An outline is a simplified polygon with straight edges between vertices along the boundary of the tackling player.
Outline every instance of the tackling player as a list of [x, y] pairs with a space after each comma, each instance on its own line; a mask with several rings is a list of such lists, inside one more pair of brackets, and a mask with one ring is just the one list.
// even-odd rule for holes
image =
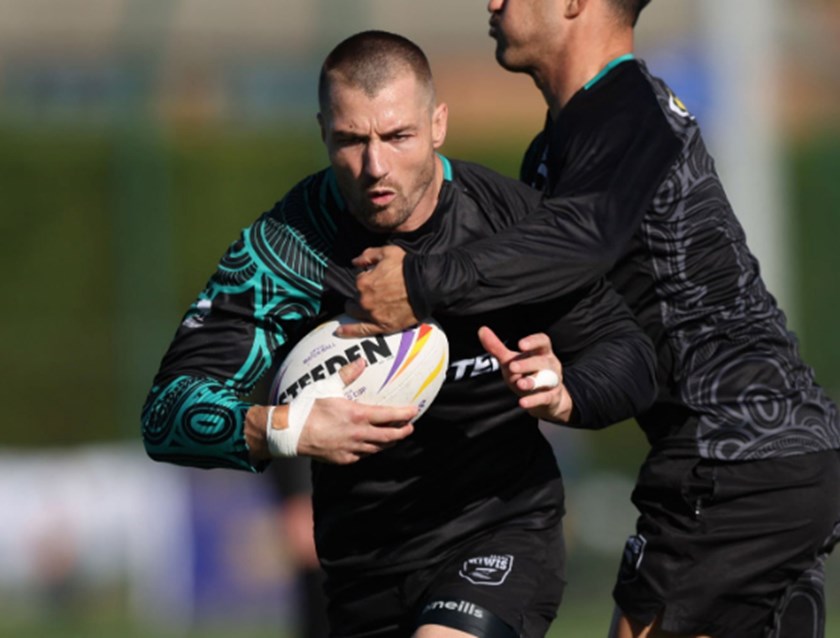
[[[479, 341], [478, 330], [519, 348], [524, 335], [544, 330], [564, 363], [562, 384], [538, 393], [550, 418], [599, 428], [646, 407], [655, 394], [652, 346], [613, 289], [601, 278], [568, 295], [466, 317], [436, 317], [450, 339], [449, 375], [434, 403], [413, 428], [414, 409], [359, 405], [342, 398], [318, 399], [305, 421], [296, 452], [313, 458], [313, 500], [317, 551], [327, 575], [328, 615], [334, 636], [507, 638], [544, 636], [563, 593], [563, 484], [551, 450], [532, 417], [519, 406]], [[154, 459], [203, 467], [231, 467], [258, 472], [270, 458], [266, 432], [287, 431], [296, 403], [271, 409], [241, 399], [297, 339], [326, 318], [339, 314], [356, 289], [352, 258], [368, 246], [398, 245], [408, 252], [435, 253], [508, 227], [539, 203], [540, 195], [529, 187], [472, 164], [447, 159], [437, 153], [446, 134], [447, 106], [436, 104], [430, 69], [423, 53], [404, 37], [367, 31], [342, 42], [326, 57], [319, 84], [320, 126], [332, 166], [299, 182], [273, 209], [255, 221], [229, 249], [207, 287], [187, 313], [161, 365], [142, 415], [145, 449]], [[545, 342], [535, 352], [552, 350]]]
[[837, 408], [815, 381], [775, 300], [768, 292], [702, 140], [697, 122], [664, 82], [654, 77], [633, 53], [634, 25], [647, 0], [490, 0], [490, 34], [497, 41], [496, 58], [506, 70], [529, 73], [544, 96], [549, 110], [544, 131], [533, 142], [524, 160], [522, 178], [549, 196], [526, 220], [487, 239], [437, 255], [404, 255], [397, 246], [366, 252], [356, 263], [370, 268], [359, 277], [360, 305], [381, 328], [396, 329], [430, 312], [471, 313], [548, 298], [607, 273], [654, 342], [658, 356], [659, 400], [637, 418], [652, 445], [632, 497], [640, 513], [635, 534], [628, 541], [614, 591], [618, 612], [611, 636], [621, 638], [683, 635], [721, 638], [820, 637], [824, 630], [823, 567], [840, 531], [840, 425]]

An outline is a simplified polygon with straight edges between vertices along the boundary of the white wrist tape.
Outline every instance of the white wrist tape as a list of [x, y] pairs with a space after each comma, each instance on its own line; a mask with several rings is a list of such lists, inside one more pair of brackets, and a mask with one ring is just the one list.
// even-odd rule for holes
[[292, 457], [297, 456], [298, 443], [304, 426], [315, 400], [314, 396], [298, 397], [289, 404], [287, 422], [287, 427], [283, 429], [276, 429], [272, 427], [272, 417], [275, 406], [270, 407], [266, 435], [269, 452], [272, 457]]
[[533, 390], [538, 390], [551, 389], [557, 387], [560, 381], [558, 375], [553, 370], [547, 369], [543, 369], [531, 376], [534, 381], [534, 386]]
[[337, 373], [325, 379], [307, 387], [288, 404], [287, 427], [283, 429], [276, 429], [272, 427], [273, 411], [278, 406], [271, 406], [268, 411], [266, 429], [266, 436], [269, 452], [272, 457], [292, 457], [297, 456], [299, 439], [307, 420], [316, 400], [320, 398], [342, 397], [344, 385]]

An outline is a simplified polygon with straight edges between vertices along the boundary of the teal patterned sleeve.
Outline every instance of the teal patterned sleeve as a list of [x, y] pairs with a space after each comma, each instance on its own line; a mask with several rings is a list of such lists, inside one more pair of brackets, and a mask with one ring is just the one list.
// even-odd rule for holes
[[252, 405], [244, 399], [272, 366], [273, 358], [295, 326], [316, 316], [320, 309], [331, 220], [322, 202], [311, 208], [309, 202], [319, 200], [310, 193], [319, 186], [310, 178], [244, 231], [222, 258], [213, 277], [186, 313], [167, 352], [146, 401], [141, 418], [143, 439], [148, 454], [156, 460], [204, 468], [225, 467], [257, 472], [263, 468], [252, 465], [244, 435], [245, 414]]

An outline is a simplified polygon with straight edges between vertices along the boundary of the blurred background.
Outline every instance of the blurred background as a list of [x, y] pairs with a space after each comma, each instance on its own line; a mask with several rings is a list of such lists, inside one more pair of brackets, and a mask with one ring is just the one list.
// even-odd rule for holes
[[[296, 636], [303, 598], [291, 536], [282, 516], [290, 508], [274, 476], [175, 468], [147, 460], [139, 441], [139, 413], [152, 376], [184, 310], [207, 280], [217, 260], [243, 227], [282, 196], [289, 186], [326, 163], [315, 122], [317, 69], [325, 54], [342, 38], [365, 28], [382, 28], [406, 34], [426, 50], [451, 117], [445, 154], [484, 163], [513, 176], [530, 137], [543, 125], [544, 107], [529, 78], [504, 73], [494, 62], [484, 2], [438, 0], [0, 0], [0, 299], [0, 358], [5, 369], [0, 398], [0, 636]], [[840, 333], [834, 325], [840, 301], [838, 237], [840, 233], [840, 3], [836, 0], [659, 0], [642, 13], [637, 48], [654, 73], [666, 78], [699, 121], [771, 289], [781, 302], [819, 381], [840, 399]], [[568, 484], [569, 589], [554, 636], [604, 636], [611, 608], [610, 584], [635, 515], [627, 497], [647, 446], [634, 423], [593, 434], [549, 431]], [[829, 562], [829, 635], [840, 636], [840, 562]]]

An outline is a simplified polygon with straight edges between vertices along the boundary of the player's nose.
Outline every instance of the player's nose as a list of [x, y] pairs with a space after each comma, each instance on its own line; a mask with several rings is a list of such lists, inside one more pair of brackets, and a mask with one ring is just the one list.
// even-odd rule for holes
[[372, 140], [365, 149], [364, 161], [365, 171], [369, 176], [376, 179], [380, 179], [388, 173], [387, 159], [385, 155], [385, 150], [380, 142]]

